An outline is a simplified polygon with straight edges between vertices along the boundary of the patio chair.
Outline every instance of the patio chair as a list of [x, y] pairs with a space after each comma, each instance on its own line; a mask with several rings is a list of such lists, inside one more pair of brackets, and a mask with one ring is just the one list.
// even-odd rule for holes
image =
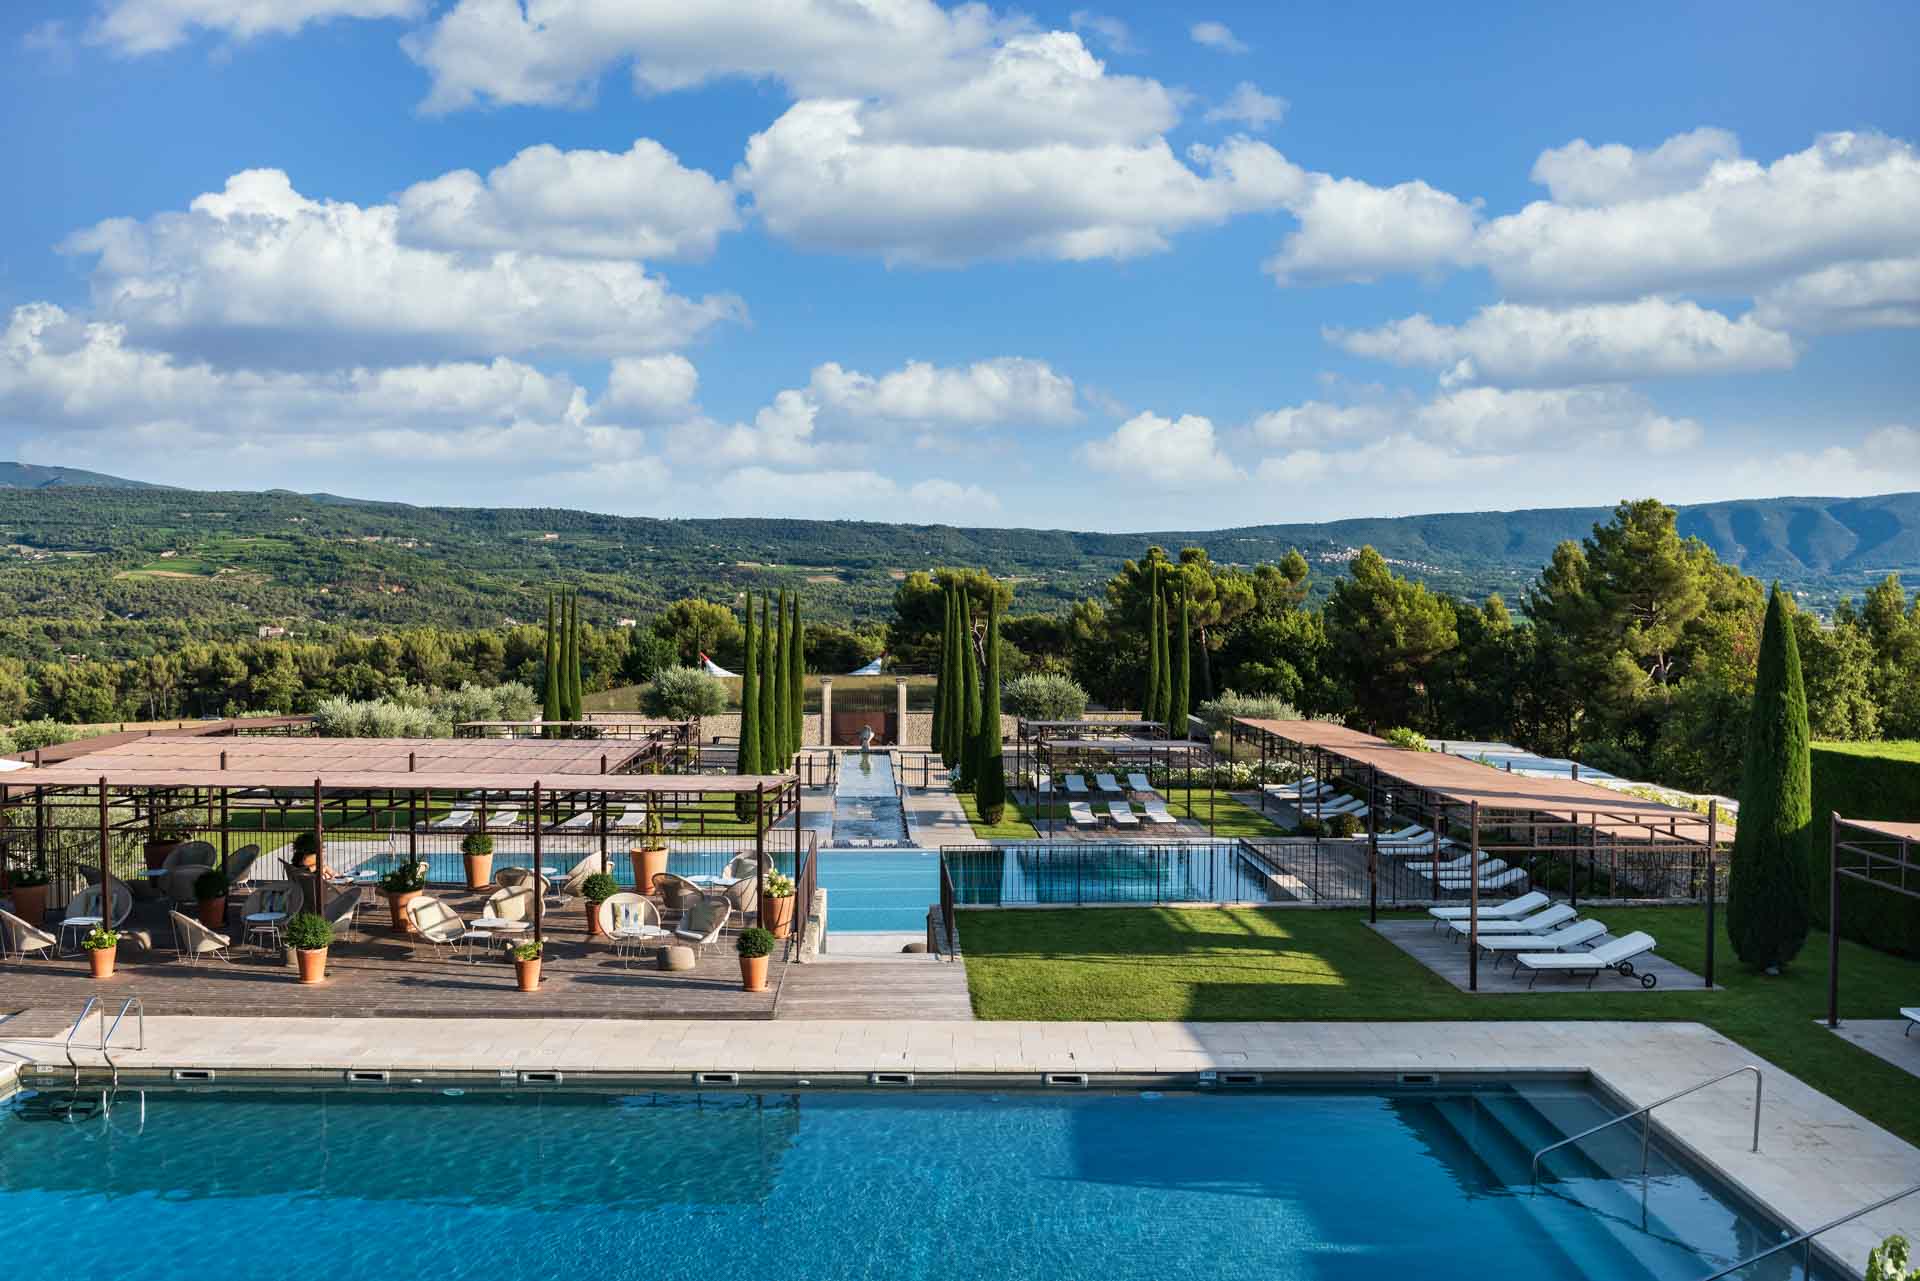
[[601, 870], [602, 858], [596, 853], [583, 857], [568, 873], [557, 888], [549, 890], [546, 902], [556, 908], [569, 907], [573, 901], [583, 893], [585, 879]]
[[1095, 777], [1096, 784], [1101, 793], [1116, 794], [1124, 793], [1124, 789], [1120, 785], [1114, 775], [1110, 773], [1098, 773]]
[[660, 896], [665, 911], [673, 913], [685, 913], [704, 898], [704, 893], [700, 888], [684, 878], [673, 873], [661, 873], [654, 878], [654, 893]]
[[730, 881], [756, 878], [758, 871], [758, 855], [751, 852], [744, 852], [735, 856], [727, 865], [723, 878]]
[[298, 882], [266, 882], [258, 885], [248, 896], [242, 907], [243, 943], [266, 950], [278, 947], [284, 924], [303, 907], [304, 892]]
[[1573, 922], [1542, 935], [1498, 935], [1480, 940], [1478, 944], [1480, 950], [1495, 958], [1527, 951], [1544, 952], [1566, 951], [1591, 945], [1607, 933], [1605, 925], [1593, 918]]
[[232, 942], [229, 936], [215, 931], [195, 918], [172, 910], [169, 914], [174, 934], [176, 952], [180, 960], [188, 964], [197, 964], [201, 958], [210, 957], [230, 963]]
[[357, 914], [362, 902], [359, 888], [355, 886], [339, 893], [326, 905], [321, 914], [339, 933], [357, 936]]
[[0, 954], [11, 960], [24, 961], [30, 953], [44, 953], [49, 959], [57, 954], [59, 941], [56, 935], [33, 925], [8, 911], [0, 910]]
[[1124, 799], [1107, 803], [1107, 812], [1116, 826], [1137, 828], [1140, 824], [1139, 818], [1134, 814], [1130, 803]]
[[1130, 789], [1135, 792], [1153, 794], [1156, 790], [1143, 772], [1129, 772], [1127, 779]]
[[471, 930], [461, 916], [441, 900], [433, 896], [423, 895], [407, 905], [407, 914], [417, 934], [433, 945], [437, 953], [450, 952], [453, 947], [463, 944], [471, 945], [474, 941], [492, 938], [486, 932]]
[[439, 831], [466, 830], [476, 822], [474, 810], [461, 808], [452, 811], [441, 819], [427, 824], [428, 830]]
[[[508, 866], [495, 870], [494, 883], [500, 890], [517, 890], [525, 888], [537, 880], [540, 892], [544, 894], [551, 892], [551, 884], [545, 876], [536, 877], [532, 869], [518, 866]], [[594, 859], [597, 865], [598, 856], [594, 855]]]
[[1570, 975], [1587, 974], [1589, 989], [1602, 972], [1613, 971], [1627, 978], [1637, 978], [1643, 988], [1650, 989], [1657, 985], [1657, 976], [1649, 973], [1636, 974], [1633, 961], [1654, 951], [1656, 943], [1652, 935], [1636, 930], [1620, 939], [1610, 941], [1585, 953], [1539, 952], [1522, 952], [1515, 955], [1516, 970], [1524, 968], [1531, 973], [1530, 989], [1543, 972], [1558, 972]]
[[230, 854], [228, 862], [229, 874], [229, 894], [248, 886], [252, 881], [254, 869], [261, 856], [260, 847], [256, 844], [250, 844]]
[[598, 920], [602, 932], [612, 945], [615, 955], [629, 964], [633, 955], [648, 948], [661, 945], [670, 935], [663, 925], [659, 909], [649, 898], [633, 892], [620, 892], [602, 902], [598, 912]]
[[703, 951], [718, 939], [731, 918], [733, 908], [724, 898], [703, 898], [689, 909], [679, 926], [672, 930], [672, 937], [691, 944], [699, 951]]
[[[1480, 905], [1479, 916], [1482, 922], [1495, 919], [1516, 919], [1550, 905], [1549, 895], [1539, 891], [1534, 891], [1496, 905]], [[1469, 906], [1444, 906], [1429, 908], [1429, 914], [1437, 927], [1441, 923], [1469, 918], [1474, 910]]]
[[531, 920], [533, 913], [533, 890], [523, 884], [517, 887], [496, 889], [487, 899], [483, 915], [490, 917], [517, 922]]
[[1152, 824], [1176, 824], [1179, 820], [1166, 809], [1164, 800], [1151, 795], [1142, 802], [1144, 819]]
[[1079, 774], [1068, 774], [1064, 779], [1066, 789], [1070, 796], [1086, 796], [1091, 795], [1083, 776]]
[[[86, 886], [77, 891], [70, 897], [65, 914], [58, 927], [58, 936], [64, 946], [69, 931], [81, 935], [102, 922], [101, 895], [97, 886]], [[126, 921], [132, 910], [132, 893], [125, 884], [115, 879], [112, 883], [112, 910], [106, 922], [111, 927], [116, 929]]]
[[754, 917], [758, 913], [760, 896], [758, 880], [750, 876], [736, 881], [719, 892], [717, 896], [726, 900], [732, 908], [736, 918], [744, 922]]
[[[1480, 920], [1476, 932], [1481, 935], [1510, 934], [1517, 935], [1540, 934], [1575, 919], [1578, 911], [1568, 904], [1560, 903], [1522, 918], [1498, 920]], [[1467, 920], [1447, 921], [1449, 932], [1465, 938], [1469, 928]]]
[[1086, 802], [1078, 801], [1073, 801], [1068, 803], [1068, 814], [1070, 822], [1077, 827], [1095, 828], [1099, 826], [1099, 821], [1090, 807]]

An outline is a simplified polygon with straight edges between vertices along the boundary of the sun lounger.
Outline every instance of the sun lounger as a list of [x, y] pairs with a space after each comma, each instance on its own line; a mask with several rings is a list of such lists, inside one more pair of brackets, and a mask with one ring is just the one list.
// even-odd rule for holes
[[1657, 985], [1657, 975], [1636, 972], [1631, 962], [1654, 951], [1656, 944], [1654, 938], [1645, 932], [1636, 931], [1586, 952], [1522, 952], [1515, 956], [1516, 969], [1524, 968], [1532, 974], [1530, 988], [1542, 972], [1558, 972], [1570, 975], [1587, 974], [1590, 989], [1600, 973], [1611, 970], [1626, 978], [1637, 978], [1643, 988], [1650, 989]]
[[1145, 774], [1138, 772], [1130, 772], [1127, 776], [1128, 785], [1133, 792], [1153, 794], [1155, 789]]
[[520, 811], [515, 807], [490, 814], [487, 819], [486, 830], [491, 831], [498, 831], [510, 829], [518, 825], [520, 818]]
[[1036, 788], [1036, 793], [1041, 796], [1047, 796], [1053, 794], [1053, 786], [1050, 776], [1042, 772], [1037, 775]]
[[[1438, 883], [1442, 888], [1464, 890], [1469, 889], [1476, 878], [1473, 867], [1469, 867], [1452, 874], [1444, 874], [1438, 879]], [[1497, 858], [1485, 858], [1479, 865], [1477, 879], [1482, 886], [1488, 885], [1489, 879], [1509, 871], [1509, 865]]]
[[[1484, 935], [1497, 934], [1512, 934], [1516, 935], [1539, 934], [1575, 919], [1578, 913], [1571, 905], [1560, 903], [1523, 918], [1496, 920], [1480, 919], [1477, 932]], [[1463, 919], [1446, 922], [1450, 931], [1463, 937], [1469, 932], [1469, 920]]]
[[[1480, 921], [1517, 919], [1549, 905], [1550, 897], [1541, 891], [1534, 891], [1497, 905], [1481, 905], [1479, 911]], [[1437, 922], [1465, 920], [1473, 913], [1470, 906], [1461, 905], [1429, 908], [1429, 914]]]
[[1143, 803], [1144, 817], [1148, 822], [1156, 824], [1173, 824], [1180, 821], [1166, 809], [1164, 801], [1154, 796], [1150, 796]]
[[583, 810], [546, 829], [547, 833], [584, 831], [592, 827], [596, 819], [595, 813], [590, 810]]
[[644, 829], [647, 821], [647, 809], [644, 805], [627, 806], [612, 824], [614, 829], [620, 831], [632, 831]]
[[1086, 796], [1090, 793], [1083, 776], [1076, 774], [1068, 774], [1064, 780], [1067, 792], [1074, 796]]
[[1080, 827], [1097, 827], [1099, 822], [1087, 802], [1073, 801], [1068, 803], [1068, 813], [1070, 821], [1073, 825]]
[[471, 826], [475, 820], [475, 812], [469, 809], [455, 809], [441, 819], [426, 825], [431, 830], [463, 830]]
[[1554, 931], [1536, 935], [1496, 935], [1478, 940], [1479, 948], [1490, 955], [1517, 954], [1521, 952], [1564, 952], [1577, 947], [1585, 947], [1606, 934], [1606, 927], [1596, 920], [1589, 918], [1569, 923]]
[[1264, 794], [1275, 800], [1287, 803], [1293, 803], [1297, 801], [1309, 801], [1317, 797], [1331, 794], [1333, 789], [1324, 783], [1309, 782], [1302, 784], [1276, 785], [1265, 785], [1262, 789]]
[[1380, 832], [1377, 838], [1384, 843], [1390, 842], [1397, 843], [1431, 839], [1433, 834], [1430, 830], [1418, 824], [1411, 824], [1390, 832]]
[[1095, 779], [1096, 785], [1102, 793], [1117, 794], [1124, 791], [1113, 774], [1109, 773], [1098, 773]]
[[1134, 814], [1130, 802], [1123, 800], [1108, 802], [1107, 810], [1112, 820], [1117, 826], [1126, 827], [1139, 827], [1139, 818]]
[[1368, 808], [1366, 804], [1354, 797], [1340, 796], [1315, 802], [1303, 802], [1299, 808], [1303, 816], [1318, 816], [1333, 817], [1343, 813], [1365, 812]]

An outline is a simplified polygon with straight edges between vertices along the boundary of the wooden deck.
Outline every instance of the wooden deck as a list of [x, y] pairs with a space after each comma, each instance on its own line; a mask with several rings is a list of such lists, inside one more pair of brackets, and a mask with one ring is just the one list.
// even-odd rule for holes
[[[303, 986], [279, 958], [250, 953], [236, 945], [233, 964], [209, 961], [190, 966], [174, 958], [171, 931], [152, 903], [139, 903], [130, 926], [151, 930], [156, 948], [151, 955], [123, 941], [116, 976], [102, 983], [92, 980], [85, 957], [0, 963], [0, 1015], [30, 1010], [68, 1026], [91, 994], [114, 1010], [129, 996], [139, 996], [149, 1015], [230, 1016], [771, 1019], [787, 964], [777, 953], [770, 965], [768, 992], [744, 992], [730, 934], [701, 955], [697, 969], [676, 973], [659, 972], [648, 955], [626, 964], [602, 941], [588, 942], [581, 908], [555, 912], [546, 923], [547, 944], [540, 992], [525, 995], [516, 989], [515, 970], [498, 947], [478, 963], [393, 934], [384, 903], [371, 900], [360, 916], [361, 938], [336, 942], [329, 955], [329, 979], [321, 985]], [[479, 897], [435, 890], [468, 919], [478, 913]]]

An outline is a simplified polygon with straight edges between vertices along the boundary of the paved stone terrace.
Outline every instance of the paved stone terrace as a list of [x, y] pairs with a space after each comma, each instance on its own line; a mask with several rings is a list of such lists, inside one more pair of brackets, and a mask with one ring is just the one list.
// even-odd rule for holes
[[[1920, 1181], [1920, 1152], [1703, 1025], [1685, 1023], [1551, 1022], [1429, 1023], [1021, 1023], [897, 1021], [740, 1022], [736, 1021], [214, 1019], [161, 1017], [149, 1019], [147, 1050], [115, 1053], [122, 1070], [180, 1067], [340, 1070], [357, 1067], [419, 1072], [500, 1069], [679, 1074], [705, 1070], [770, 1074], [788, 1081], [810, 1074], [873, 1072], [1008, 1074], [1034, 1083], [1042, 1072], [1189, 1073], [1212, 1070], [1287, 1072], [1588, 1072], [1632, 1104], [1646, 1103], [1699, 1081], [1753, 1062], [1766, 1072], [1760, 1153], [1749, 1153], [1752, 1091], [1745, 1076], [1665, 1106], [1655, 1115], [1670, 1137], [1739, 1182], [1772, 1212], [1795, 1226], [1814, 1226]], [[1886, 1234], [1911, 1229], [1920, 1207], [1901, 1203], [1821, 1238], [1828, 1248], [1858, 1271], [1868, 1250]], [[65, 1065], [59, 1047], [50, 1041], [9, 1041], [0, 1022], [0, 1059]]]
[[[1838, 1028], [1833, 1030], [1835, 1035], [1920, 1078], [1920, 1028], [1912, 1028], [1907, 1019], [1844, 1019]], [[1916, 1082], [1915, 1108], [1920, 1108], [1920, 1082]], [[1920, 1222], [1920, 1213], [1915, 1213], [1916, 1222]]]

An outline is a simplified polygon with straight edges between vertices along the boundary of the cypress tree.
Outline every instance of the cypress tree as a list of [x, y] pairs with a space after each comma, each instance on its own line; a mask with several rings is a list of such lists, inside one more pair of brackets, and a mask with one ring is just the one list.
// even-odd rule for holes
[[1155, 637], [1157, 632], [1158, 572], [1156, 564], [1149, 576], [1149, 607], [1146, 627], [1147, 647], [1147, 658], [1141, 702], [1141, 720], [1151, 721], [1159, 719], [1155, 712], [1155, 702], [1158, 686], [1158, 663], [1161, 659]]
[[989, 825], [999, 823], [1004, 816], [1007, 796], [1000, 728], [1001, 691], [1000, 612], [997, 596], [991, 596], [988, 605], [986, 642], [986, 668], [983, 682], [978, 773], [975, 782], [976, 805], [983, 821]]
[[1775, 583], [1770, 594], [1758, 657], [1747, 751], [1743, 763], [1739, 812], [1728, 887], [1727, 926], [1736, 954], [1746, 963], [1775, 974], [1797, 956], [1810, 930], [1810, 854], [1812, 826], [1808, 719], [1800, 659], [1788, 601]]
[[565, 655], [563, 662], [565, 719], [575, 721], [581, 719], [582, 711], [580, 660], [580, 631], [577, 593], [568, 593], [566, 606]]
[[949, 756], [950, 743], [948, 732], [957, 702], [955, 695], [955, 655], [954, 594], [950, 583], [945, 590], [943, 600], [943, 634], [938, 672], [932, 745], [941, 755], [944, 765], [950, 768], [956, 763]]
[[787, 696], [787, 647], [788, 643], [787, 594], [784, 588], [779, 592], [776, 618], [772, 627], [773, 649], [770, 685], [773, 707], [771, 728], [767, 736], [776, 756], [782, 761], [786, 760], [789, 737], [789, 727], [787, 721], [790, 711], [790, 703]]
[[744, 659], [740, 690], [741, 717], [738, 773], [744, 775], [761, 773], [758, 665], [759, 653], [755, 625], [753, 604], [750, 594], [747, 599], [744, 629]]
[[1160, 648], [1161, 656], [1158, 668], [1158, 687], [1156, 695], [1156, 714], [1152, 719], [1165, 722], [1171, 719], [1173, 696], [1172, 692], [1171, 647], [1169, 634], [1170, 612], [1168, 602], [1164, 593], [1156, 593], [1158, 620], [1156, 627], [1156, 638]]
[[796, 590], [791, 603], [791, 629], [792, 641], [789, 653], [789, 681], [791, 752], [796, 757], [805, 745], [805, 709], [804, 690], [805, 675], [804, 638], [799, 597]]
[[760, 735], [761, 773], [777, 773], [784, 769], [779, 750], [777, 705], [775, 695], [775, 651], [776, 631], [771, 598], [763, 594], [761, 640], [761, 674], [759, 684], [761, 730]]
[[1191, 691], [1190, 604], [1183, 580], [1180, 592], [1176, 626], [1170, 636], [1174, 648], [1172, 668], [1172, 702], [1168, 717], [1168, 733], [1170, 738], [1185, 740], [1190, 736], [1188, 719]]
[[[542, 720], [551, 722], [563, 719], [559, 685], [560, 673], [556, 631], [555, 602], [554, 594], [550, 589], [548, 598], [544, 661]], [[551, 737], [554, 732], [551, 728], [543, 728], [543, 737]]]
[[961, 687], [963, 703], [962, 714], [956, 727], [956, 754], [961, 760], [963, 781], [970, 786], [975, 782], [973, 748], [980, 730], [980, 676], [973, 643], [970, 602], [963, 589], [959, 597], [962, 603], [960, 615], [960, 660], [963, 668]]

